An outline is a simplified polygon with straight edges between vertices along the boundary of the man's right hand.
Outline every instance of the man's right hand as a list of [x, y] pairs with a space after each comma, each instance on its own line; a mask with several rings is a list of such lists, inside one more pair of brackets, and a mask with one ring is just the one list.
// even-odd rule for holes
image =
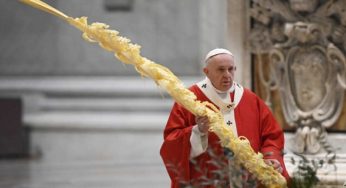
[[196, 116], [196, 123], [200, 132], [203, 134], [207, 134], [209, 129], [209, 121], [207, 116]]

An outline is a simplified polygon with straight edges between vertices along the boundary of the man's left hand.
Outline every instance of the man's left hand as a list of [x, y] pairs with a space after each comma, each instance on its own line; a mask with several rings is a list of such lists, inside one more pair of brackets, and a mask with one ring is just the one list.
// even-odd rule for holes
[[283, 171], [283, 169], [279, 161], [275, 159], [264, 159], [265, 163], [271, 166], [280, 173], [284, 172]]

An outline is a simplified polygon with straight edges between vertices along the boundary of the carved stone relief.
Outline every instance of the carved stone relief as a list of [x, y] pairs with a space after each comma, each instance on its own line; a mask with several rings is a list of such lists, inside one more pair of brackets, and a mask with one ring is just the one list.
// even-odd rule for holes
[[[291, 126], [296, 128], [294, 151], [301, 153], [317, 153], [323, 149], [328, 152], [328, 144], [326, 144], [326, 128], [333, 126], [342, 111], [344, 98], [344, 89], [346, 89], [346, 62], [345, 58], [346, 50], [346, 0], [340, 0], [252, 0], [250, 13], [253, 20], [253, 25], [250, 36], [250, 46], [252, 51], [258, 58], [260, 80], [267, 89], [268, 93], [265, 103], [270, 104], [270, 90], [278, 90], [280, 94], [281, 104], [286, 122]], [[270, 71], [269, 76], [264, 76], [261, 55], [268, 54]]]

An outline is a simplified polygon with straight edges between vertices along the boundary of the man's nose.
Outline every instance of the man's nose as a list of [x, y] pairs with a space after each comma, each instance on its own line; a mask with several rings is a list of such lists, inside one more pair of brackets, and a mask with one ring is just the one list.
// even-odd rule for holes
[[233, 73], [229, 70], [226, 70], [225, 72], [225, 76], [231, 76], [232, 74]]

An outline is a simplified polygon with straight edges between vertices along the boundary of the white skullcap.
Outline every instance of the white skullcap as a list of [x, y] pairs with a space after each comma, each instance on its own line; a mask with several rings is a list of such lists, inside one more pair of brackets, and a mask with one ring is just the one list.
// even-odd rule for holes
[[229, 50], [221, 48], [217, 48], [215, 49], [214, 49], [208, 52], [208, 53], [205, 58], [205, 62], [207, 62], [208, 59], [216, 55], [221, 54], [228, 54], [232, 56], [233, 57], [234, 57], [233, 55]]

